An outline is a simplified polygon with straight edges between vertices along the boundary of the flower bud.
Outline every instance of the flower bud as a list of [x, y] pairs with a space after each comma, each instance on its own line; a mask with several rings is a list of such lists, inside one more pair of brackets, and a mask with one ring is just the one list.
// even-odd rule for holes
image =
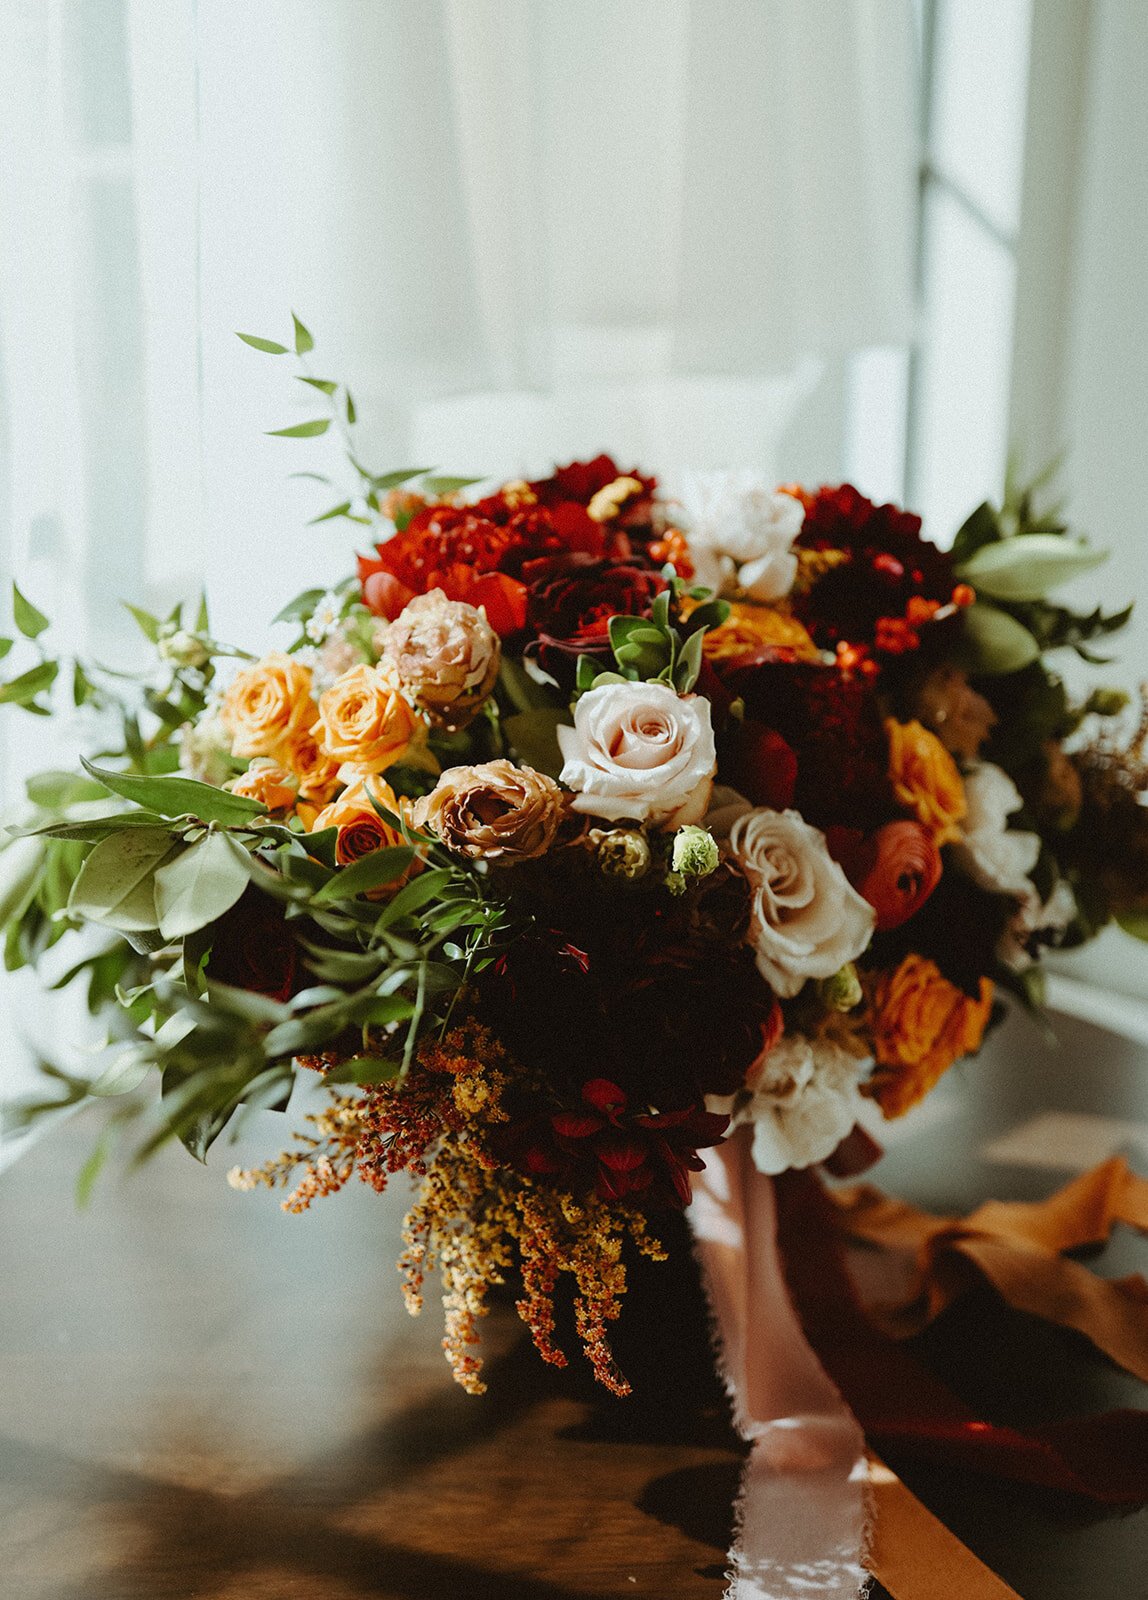
[[822, 999], [829, 1008], [841, 1012], [847, 1012], [855, 1008], [863, 998], [863, 990], [854, 964], [849, 962], [830, 978], [823, 980], [819, 986]]
[[671, 872], [687, 877], [705, 877], [716, 869], [720, 860], [718, 845], [710, 833], [704, 828], [694, 825], [687, 825], [678, 830], [674, 839], [671, 858]]
[[643, 834], [635, 830], [616, 829], [602, 833], [597, 845], [597, 862], [600, 869], [605, 875], [634, 881], [644, 876], [649, 869], [651, 862], [651, 853], [649, 845]]
[[175, 666], [185, 668], [200, 668], [206, 665], [210, 659], [208, 647], [200, 637], [186, 629], [175, 629], [170, 633], [161, 635], [157, 643], [158, 652], [161, 659]]

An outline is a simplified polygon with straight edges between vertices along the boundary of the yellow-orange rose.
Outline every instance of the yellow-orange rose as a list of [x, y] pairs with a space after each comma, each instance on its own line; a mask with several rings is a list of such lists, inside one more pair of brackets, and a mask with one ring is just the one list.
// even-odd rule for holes
[[227, 786], [236, 795], [255, 800], [264, 805], [268, 811], [280, 811], [295, 807], [297, 791], [294, 775], [276, 759], [261, 757], [253, 760], [247, 771]]
[[400, 759], [410, 745], [415, 729], [415, 717], [402, 695], [378, 668], [362, 663], [343, 673], [319, 700], [319, 720], [313, 730], [332, 757], [340, 761], [347, 770], [343, 776], [379, 774]]
[[[310, 831], [316, 832], [334, 826], [339, 830], [336, 843], [336, 862], [344, 866], [378, 849], [406, 844], [398, 829], [386, 822], [375, 809], [372, 800], [396, 815], [400, 815], [400, 803], [388, 784], [378, 777], [369, 777], [352, 784], [339, 798], [316, 815]], [[387, 885], [389, 892], [396, 885]]]
[[232, 754], [242, 758], [276, 755], [283, 744], [299, 729], [315, 719], [311, 673], [291, 657], [280, 652], [274, 652], [238, 674], [227, 691], [220, 709], [220, 716], [231, 742]]
[[973, 998], [943, 977], [935, 962], [911, 953], [894, 971], [882, 974], [875, 985], [870, 1013], [876, 1068], [864, 1091], [877, 1100], [886, 1118], [899, 1117], [924, 1097], [954, 1062], [979, 1049], [991, 1013], [994, 990], [991, 980], [981, 977], [978, 997]]
[[967, 806], [964, 785], [954, 759], [935, 736], [919, 722], [901, 723], [889, 718], [886, 723], [890, 756], [889, 774], [896, 797], [930, 833], [938, 847], [961, 838], [960, 823], [966, 814]]
[[300, 728], [281, 751], [281, 758], [297, 778], [300, 797], [321, 806], [330, 802], [339, 785], [339, 762], [310, 728]]

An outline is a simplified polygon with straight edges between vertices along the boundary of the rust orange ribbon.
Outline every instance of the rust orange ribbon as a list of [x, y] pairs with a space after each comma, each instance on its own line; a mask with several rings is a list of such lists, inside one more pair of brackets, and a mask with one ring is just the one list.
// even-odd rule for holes
[[1148, 1381], [1148, 1283], [1138, 1274], [1115, 1280], [1101, 1278], [1064, 1253], [1105, 1242], [1118, 1222], [1148, 1232], [1148, 1181], [1131, 1172], [1123, 1159], [1113, 1158], [1071, 1182], [1042, 1203], [988, 1202], [963, 1219], [934, 1216], [865, 1184], [830, 1192], [843, 1226], [850, 1237], [916, 1256], [910, 1290], [898, 1302], [866, 1306], [867, 1314], [893, 1337], [904, 1338], [922, 1330], [980, 1276], [1013, 1308], [1080, 1332], [1115, 1363], [1144, 1381]]

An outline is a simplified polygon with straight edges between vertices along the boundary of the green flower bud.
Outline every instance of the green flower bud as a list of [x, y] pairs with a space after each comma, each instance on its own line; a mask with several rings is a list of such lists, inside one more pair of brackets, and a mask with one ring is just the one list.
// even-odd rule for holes
[[829, 1008], [842, 1012], [847, 1012], [855, 1008], [863, 998], [863, 991], [854, 963], [848, 963], [830, 978], [823, 980], [819, 986], [822, 999]]
[[165, 661], [178, 667], [189, 668], [201, 668], [210, 660], [210, 653], [203, 641], [196, 634], [184, 629], [175, 629], [168, 633], [161, 634], [157, 645], [159, 656]]
[[1084, 708], [1086, 712], [1095, 714], [1102, 717], [1115, 717], [1122, 713], [1130, 702], [1130, 696], [1123, 690], [1108, 688], [1096, 688], [1089, 696]]
[[704, 828], [694, 825], [687, 825], [678, 830], [674, 839], [670, 866], [672, 874], [680, 874], [685, 877], [705, 877], [714, 871], [719, 864], [720, 856], [718, 845], [711, 834]]
[[635, 830], [617, 829], [603, 833], [598, 841], [596, 855], [599, 868], [605, 875], [634, 881], [644, 876], [651, 864], [651, 853], [649, 845], [643, 834]]

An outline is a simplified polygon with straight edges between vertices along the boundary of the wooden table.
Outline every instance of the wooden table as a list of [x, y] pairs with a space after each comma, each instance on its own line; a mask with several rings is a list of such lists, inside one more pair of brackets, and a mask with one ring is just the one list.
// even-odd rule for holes
[[[648, 1398], [619, 1402], [591, 1393], [578, 1371], [551, 1373], [533, 1355], [509, 1306], [498, 1306], [488, 1323], [489, 1394], [471, 1400], [452, 1384], [440, 1353], [437, 1308], [409, 1320], [393, 1279], [404, 1192], [379, 1198], [360, 1185], [301, 1218], [284, 1218], [267, 1194], [237, 1195], [222, 1182], [226, 1165], [279, 1148], [286, 1126], [270, 1115], [239, 1151], [222, 1148], [206, 1171], [175, 1150], [132, 1179], [104, 1185], [87, 1211], [76, 1213], [70, 1182], [92, 1140], [92, 1124], [79, 1118], [43, 1141], [0, 1179], [5, 1267], [0, 1310], [0, 1593], [7, 1600], [557, 1600], [637, 1596], [719, 1600], [740, 1454], [707, 1364], [704, 1323], [692, 1284], [680, 1273], [645, 1291], [621, 1355]], [[876, 1175], [888, 1188], [940, 1209], [965, 1209], [987, 1193], [1023, 1197], [1048, 1193], [1066, 1173], [1027, 1162], [990, 1160], [985, 1145], [1051, 1104], [1069, 1117], [1103, 1115], [1148, 1127], [1148, 1052], [1068, 1021], [1054, 1054], [1020, 1020], [981, 1059], [958, 1068], [918, 1130], [894, 1145]], [[991, 1482], [896, 1464], [915, 1489], [1028, 1600], [1145, 1600], [1148, 1591], [1148, 1516], [1105, 1517]], [[1141, 1389], [1071, 1338], [1002, 1311], [986, 1295], [952, 1311], [926, 1338], [931, 1361], [963, 1392], [1002, 1420], [1022, 1422], [1101, 1405], [1145, 1403]], [[1121, 1237], [1099, 1264], [1106, 1273], [1144, 1268], [1144, 1242]]]

